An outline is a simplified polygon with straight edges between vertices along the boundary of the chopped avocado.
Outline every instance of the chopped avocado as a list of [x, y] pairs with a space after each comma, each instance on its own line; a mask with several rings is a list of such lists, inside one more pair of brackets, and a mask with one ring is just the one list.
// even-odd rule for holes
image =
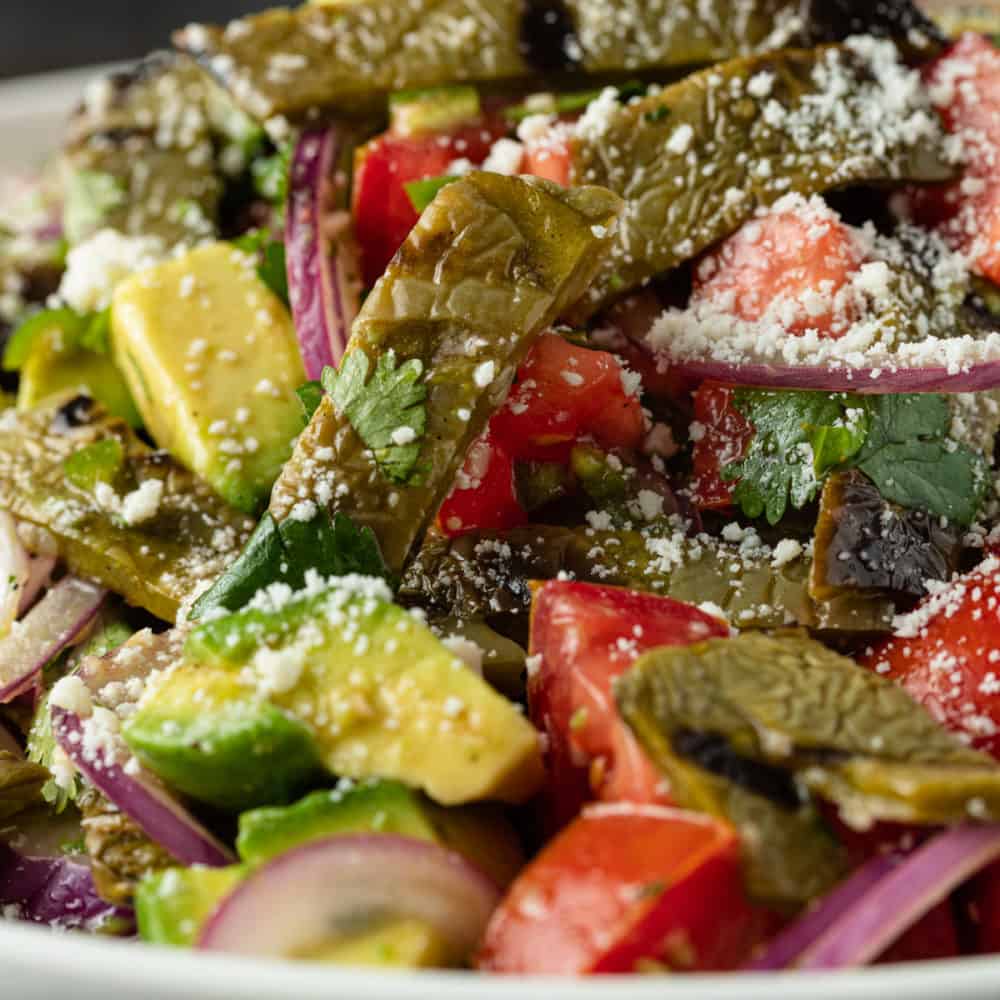
[[[409, 787], [393, 781], [371, 781], [358, 784], [343, 782], [335, 789], [316, 792], [287, 807], [264, 807], [241, 815], [237, 847], [244, 865], [220, 869], [196, 867], [158, 872], [143, 880], [136, 894], [136, 909], [141, 937], [153, 943], [191, 946], [206, 918], [247, 872], [306, 842], [330, 836], [363, 833], [383, 833], [430, 841], [463, 854], [501, 885], [510, 884], [524, 862], [516, 835], [500, 810], [486, 805], [443, 809]], [[432, 930], [417, 921], [394, 921], [375, 925], [339, 941], [336, 946], [314, 957], [338, 964], [381, 964], [409, 967], [442, 965], [446, 959]]]
[[21, 367], [18, 394], [18, 408], [23, 411], [33, 409], [43, 400], [73, 390], [79, 389], [105, 406], [111, 416], [119, 417], [135, 428], [141, 427], [143, 422], [127, 386], [115, 364], [108, 356], [88, 350], [71, 342], [58, 327], [53, 327], [33, 339], [28, 356]]
[[414, 919], [381, 920], [366, 919], [361, 930], [339, 938], [333, 943], [299, 954], [298, 958], [338, 965], [401, 968], [440, 968], [448, 965], [451, 950], [442, 935], [427, 924]]
[[[130, 746], [155, 772], [178, 779], [188, 789], [199, 783], [201, 773], [229, 774], [233, 765], [224, 742], [206, 737], [195, 743], [186, 737], [193, 725], [204, 736], [237, 724], [242, 706], [267, 704], [308, 726], [323, 764], [336, 775], [358, 779], [374, 777], [393, 778], [421, 788], [442, 805], [486, 799], [523, 802], [537, 790], [542, 774], [538, 735], [521, 714], [445, 648], [422, 622], [390, 602], [389, 590], [381, 580], [348, 576], [325, 588], [314, 578], [301, 593], [286, 598], [279, 587], [243, 611], [217, 618], [193, 629], [185, 645], [185, 662], [150, 687], [123, 733]], [[232, 702], [205, 697], [194, 703], [197, 690], [230, 691]]]
[[103, 227], [112, 213], [126, 202], [127, 193], [121, 179], [105, 172], [82, 169], [67, 172], [63, 213], [63, 224], [67, 240], [72, 245], [76, 245]]
[[476, 88], [468, 86], [455, 86], [412, 91], [400, 91], [389, 98], [390, 131], [402, 136], [439, 132], [474, 122], [479, 118], [481, 110], [479, 95]]
[[307, 841], [333, 835], [364, 832], [391, 834], [432, 841], [464, 855], [501, 885], [509, 884], [524, 862], [516, 835], [500, 810], [489, 805], [442, 809], [415, 790], [396, 781], [374, 780], [313, 793], [291, 806], [262, 808], [241, 814], [236, 845], [242, 861], [254, 866]]
[[149, 430], [158, 444], [207, 481], [230, 505], [247, 512], [255, 511], [265, 500], [301, 429], [301, 408], [294, 391], [305, 379], [292, 320], [287, 310], [259, 278], [252, 258], [227, 243], [204, 246], [124, 282], [116, 290], [112, 307], [112, 346]]
[[254, 688], [233, 672], [201, 669], [197, 664], [185, 663], [170, 673], [164, 684], [154, 684], [155, 693], [125, 727], [126, 740], [139, 759], [172, 787], [198, 801], [234, 811], [267, 803], [287, 802], [321, 770], [311, 732], [300, 722], [260, 697]]
[[188, 868], [171, 868], [148, 875], [140, 881], [135, 893], [134, 902], [140, 937], [150, 943], [180, 947], [192, 947], [201, 927], [222, 900], [239, 882], [245, 874], [244, 866], [235, 865], [222, 868], [195, 866]]

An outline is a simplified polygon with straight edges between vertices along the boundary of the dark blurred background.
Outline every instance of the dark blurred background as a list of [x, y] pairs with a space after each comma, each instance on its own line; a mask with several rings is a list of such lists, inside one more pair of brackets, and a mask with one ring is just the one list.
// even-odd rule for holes
[[190, 21], [225, 21], [245, 13], [278, 5], [282, 0], [34, 0], [0, 0], [0, 77], [5, 77], [135, 57], [168, 43], [171, 30]]

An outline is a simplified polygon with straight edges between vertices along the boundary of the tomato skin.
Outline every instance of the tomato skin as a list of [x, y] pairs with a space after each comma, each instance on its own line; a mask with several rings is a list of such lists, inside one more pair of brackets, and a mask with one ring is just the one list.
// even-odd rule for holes
[[[504, 531], [526, 523], [529, 516], [519, 503], [516, 492], [514, 462], [508, 451], [488, 434], [472, 445], [457, 485], [441, 507], [438, 517], [438, 524], [441, 531], [452, 538], [474, 531]], [[468, 482], [468, 488], [461, 487]]]
[[976, 570], [950, 583], [945, 590], [922, 600], [912, 617], [920, 624], [881, 643], [864, 661], [868, 667], [896, 681], [945, 726], [968, 738], [973, 746], [1000, 759], [1000, 559], [990, 555]]
[[536, 139], [529, 140], [525, 145], [525, 153], [522, 168], [524, 173], [552, 181], [566, 187], [570, 186], [572, 178], [572, 159], [569, 140], [572, 133], [565, 123], [559, 122], [554, 125], [544, 134]]
[[[746, 321], [762, 320], [777, 300], [784, 300], [792, 310], [787, 319], [782, 316], [783, 327], [791, 334], [801, 334], [810, 329], [830, 337], [843, 335], [857, 316], [848, 303], [836, 311], [831, 298], [848, 283], [863, 261], [863, 253], [857, 240], [833, 211], [814, 202], [803, 202], [801, 207], [775, 212], [749, 222], [702, 259], [696, 271], [691, 303], [710, 302]], [[808, 294], [820, 302], [807, 308], [804, 298]]]
[[582, 436], [590, 436], [606, 448], [636, 449], [641, 443], [646, 426], [639, 399], [626, 393], [622, 383], [622, 367], [611, 353], [575, 346], [557, 334], [547, 332], [539, 338], [518, 373], [518, 380], [505, 404], [492, 418], [491, 431], [518, 459], [546, 461], [567, 460], [573, 443]]
[[735, 406], [733, 400], [734, 388], [713, 382], [702, 383], [694, 395], [694, 420], [699, 429], [700, 437], [695, 438], [692, 456], [694, 473], [691, 488], [692, 500], [700, 509], [723, 509], [732, 506], [735, 483], [722, 479], [723, 470], [744, 455], [755, 433], [754, 428]]
[[480, 969], [502, 973], [588, 974], [633, 972], [643, 959], [662, 962], [680, 970], [701, 971], [733, 969], [743, 962], [759, 938], [761, 921], [748, 902], [743, 891], [737, 838], [731, 828], [708, 817], [657, 806], [590, 806], [524, 870], [491, 920], [476, 964]]
[[917, 221], [928, 227], [936, 227], [952, 248], [971, 256], [972, 270], [995, 281], [1000, 281], [1000, 183], [996, 178], [996, 164], [1000, 151], [1000, 50], [983, 35], [969, 32], [960, 36], [948, 50], [924, 68], [923, 75], [931, 91], [946, 102], [939, 109], [945, 128], [962, 134], [967, 165], [962, 180], [912, 190], [910, 197], [910, 208]]
[[541, 659], [529, 679], [528, 695], [531, 718], [548, 737], [550, 821], [558, 827], [574, 816], [586, 798], [595, 797], [607, 801], [668, 802], [661, 776], [643, 752], [619, 714], [612, 691], [612, 681], [630, 667], [643, 652], [659, 646], [686, 644], [712, 637], [728, 637], [728, 626], [694, 607], [667, 597], [601, 585], [564, 581], [549, 581], [536, 591], [532, 606], [530, 652]]
[[464, 158], [479, 165], [485, 160], [494, 142], [506, 133], [506, 125], [487, 119], [449, 132], [406, 136], [385, 133], [358, 150], [355, 160], [353, 210], [356, 235], [361, 249], [363, 278], [367, 286], [374, 285], [419, 219], [404, 186], [411, 181], [443, 176], [455, 160]]

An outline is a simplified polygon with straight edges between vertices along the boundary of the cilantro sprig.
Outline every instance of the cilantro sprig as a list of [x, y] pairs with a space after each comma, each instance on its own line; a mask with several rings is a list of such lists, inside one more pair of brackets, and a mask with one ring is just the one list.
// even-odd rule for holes
[[415, 470], [427, 421], [426, 405], [427, 395], [423, 363], [417, 358], [398, 364], [393, 349], [380, 354], [369, 379], [371, 364], [367, 354], [362, 349], [354, 349], [345, 356], [338, 371], [328, 367], [323, 371], [322, 384], [338, 412], [345, 416], [364, 443], [372, 452], [379, 467], [390, 480], [397, 483], [407, 483]]
[[839, 393], [740, 389], [734, 393], [734, 404], [753, 426], [756, 433], [742, 458], [723, 469], [723, 480], [736, 482], [733, 498], [748, 517], [765, 516], [771, 525], [780, 522], [790, 504], [798, 510], [817, 498], [826, 475], [835, 469], [856, 468], [867, 474], [887, 500], [965, 525], [973, 521], [986, 493], [987, 479], [984, 458], [949, 437], [950, 413], [945, 396], [917, 394], [867, 396]]

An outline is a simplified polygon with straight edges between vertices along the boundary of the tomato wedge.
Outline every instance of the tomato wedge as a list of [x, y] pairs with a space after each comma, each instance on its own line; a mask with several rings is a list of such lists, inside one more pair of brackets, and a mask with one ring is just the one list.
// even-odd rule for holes
[[799, 196], [788, 196], [769, 213], [746, 224], [703, 259], [696, 269], [692, 303], [709, 302], [749, 322], [771, 317], [790, 333], [799, 334], [811, 329], [831, 338], [844, 334], [857, 316], [850, 300], [838, 301], [837, 293], [846, 286], [863, 261], [863, 251], [849, 228], [818, 198], [807, 200]]
[[529, 138], [525, 145], [523, 168], [525, 173], [553, 181], [563, 186], [569, 186], [572, 178], [572, 161], [569, 143], [572, 132], [571, 126], [564, 122], [556, 122], [548, 129], [536, 137]]
[[557, 827], [571, 819], [587, 798], [596, 797], [607, 801], [668, 802], [661, 776], [642, 751], [619, 714], [612, 694], [612, 681], [630, 667], [643, 652], [660, 646], [688, 644], [708, 638], [729, 636], [729, 626], [692, 606], [666, 597], [607, 586], [567, 581], [549, 581], [536, 592], [532, 608], [530, 652], [538, 658], [527, 685], [531, 718], [547, 734], [549, 774], [547, 796], [550, 822]]
[[694, 395], [694, 421], [691, 426], [693, 445], [693, 477], [691, 487], [692, 500], [702, 509], [717, 509], [730, 507], [733, 502], [733, 490], [735, 483], [724, 480], [722, 474], [726, 467], [742, 457], [755, 433], [752, 426], [733, 404], [733, 387], [711, 382], [702, 383]]
[[761, 920], [747, 900], [743, 888], [737, 837], [730, 827], [706, 816], [658, 806], [623, 804], [591, 806], [544, 849], [518, 878], [490, 922], [477, 961], [478, 968], [494, 972], [568, 974], [623, 973], [641, 970], [645, 962], [661, 964], [678, 971], [724, 970], [738, 967], [759, 939]]
[[353, 208], [356, 235], [361, 248], [363, 277], [367, 286], [374, 285], [419, 218], [405, 187], [411, 181], [440, 177], [447, 174], [450, 164], [462, 158], [481, 165], [488, 155], [494, 142], [506, 133], [506, 125], [485, 119], [449, 132], [403, 136], [387, 133], [373, 140], [359, 150], [355, 162]]
[[917, 189], [911, 193], [911, 208], [918, 222], [937, 228], [952, 247], [968, 255], [975, 272], [1000, 282], [1000, 182], [997, 178], [996, 166], [1000, 152], [1000, 50], [985, 36], [969, 32], [962, 35], [944, 54], [925, 68], [924, 77], [946, 127], [961, 138], [966, 165], [962, 179], [949, 184]]
[[973, 571], [924, 599], [910, 615], [904, 617], [895, 635], [877, 647], [866, 659], [866, 666], [897, 681], [944, 725], [968, 738], [972, 745], [1000, 759], [1000, 558], [990, 555]]

